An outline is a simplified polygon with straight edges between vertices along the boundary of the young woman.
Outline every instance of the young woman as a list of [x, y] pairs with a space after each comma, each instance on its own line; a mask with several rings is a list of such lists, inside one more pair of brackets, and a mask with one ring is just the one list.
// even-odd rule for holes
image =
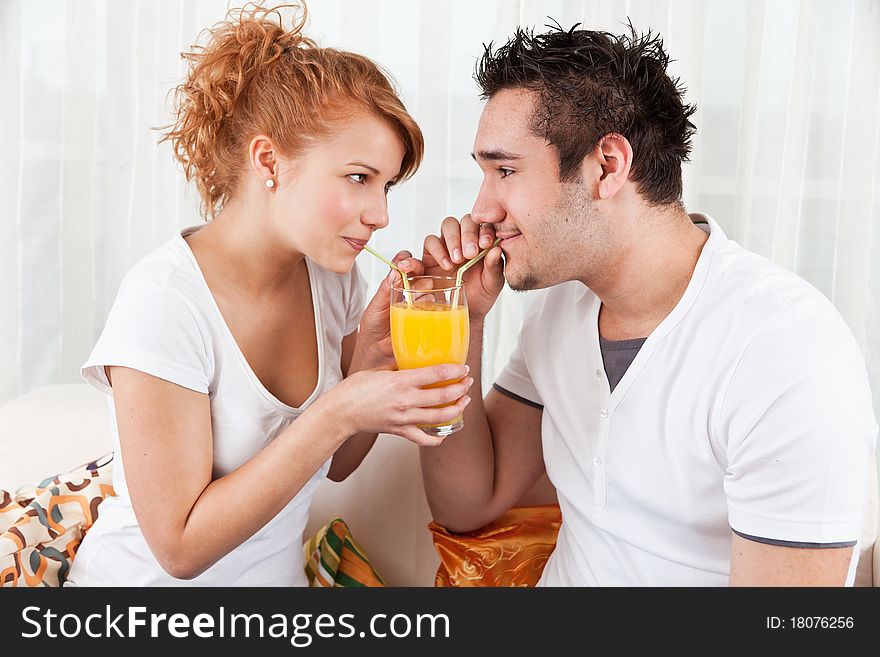
[[[307, 10], [301, 5], [293, 28], [285, 29], [276, 11], [260, 8], [236, 11], [210, 31], [210, 43], [185, 55], [191, 64], [187, 79], [178, 89], [177, 121], [166, 134], [188, 178], [197, 182], [209, 223], [185, 230], [139, 262], [125, 277], [103, 332], [83, 370], [84, 378], [109, 395], [115, 411], [115, 496], [103, 501], [98, 519], [84, 540], [67, 580], [74, 585], [306, 585], [301, 542], [312, 494], [325, 477], [342, 481], [361, 463], [379, 432], [394, 433], [423, 446], [436, 443], [415, 425], [447, 421], [462, 413], [471, 381], [462, 365], [402, 371], [380, 370], [358, 346], [358, 329], [372, 341], [388, 341], [388, 283], [383, 283], [365, 313], [363, 287], [354, 260], [374, 231], [388, 224], [386, 195], [390, 186], [414, 173], [423, 153], [422, 135], [382, 72], [364, 56], [317, 46], [301, 34]], [[421, 387], [453, 378], [457, 382], [439, 389]], [[453, 407], [431, 408], [456, 399]]]

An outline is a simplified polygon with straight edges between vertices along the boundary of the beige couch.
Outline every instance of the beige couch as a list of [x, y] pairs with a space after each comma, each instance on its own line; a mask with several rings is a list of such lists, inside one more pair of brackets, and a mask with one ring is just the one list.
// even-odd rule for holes
[[[334, 517], [343, 518], [387, 584], [394, 586], [431, 586], [439, 562], [426, 526], [430, 517], [423, 490], [416, 446], [391, 436], [383, 436], [359, 469], [343, 483], [326, 481], [315, 495], [307, 531], [308, 536]], [[85, 383], [46, 386], [0, 405], [0, 488], [14, 491], [19, 485], [36, 483], [45, 477], [71, 469], [110, 451], [110, 412], [104, 396]], [[880, 548], [874, 550], [879, 514], [876, 474], [872, 486], [857, 585], [880, 586]], [[535, 503], [548, 493], [539, 485], [532, 493]]]

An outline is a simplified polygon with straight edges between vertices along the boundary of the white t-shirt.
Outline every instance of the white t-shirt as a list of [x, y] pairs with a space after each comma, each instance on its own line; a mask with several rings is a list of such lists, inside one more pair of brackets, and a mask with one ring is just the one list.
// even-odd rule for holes
[[[104, 372], [104, 366], [126, 366], [210, 396], [213, 437], [213, 478], [219, 478], [233, 471], [257, 454], [321, 395], [341, 380], [341, 346], [343, 338], [356, 330], [364, 305], [364, 283], [356, 267], [345, 276], [329, 272], [307, 260], [314, 310], [319, 362], [318, 385], [301, 407], [295, 409], [279, 401], [262, 385], [245, 359], [228, 328], [184, 237], [199, 228], [188, 228], [135, 265], [123, 281], [102, 334], [82, 370], [84, 379], [106, 394], [113, 411], [113, 397]], [[305, 586], [302, 538], [312, 495], [329, 470], [330, 459], [314, 475], [284, 509], [254, 535], [198, 577], [187, 581], [175, 579], [163, 570], [151, 552], [136, 521], [127, 489], [122, 459], [114, 459], [113, 484], [116, 494], [101, 503], [99, 518], [84, 539], [71, 570], [69, 582], [74, 585], [152, 586], [156, 585], [235, 586]], [[114, 412], [113, 445], [117, 455], [121, 453]]]
[[[601, 300], [578, 281], [549, 288], [524, 321], [517, 347], [495, 385], [543, 407], [542, 440], [547, 473], [557, 490], [563, 521], [555, 550], [542, 574], [541, 585], [727, 586], [730, 566], [730, 531], [782, 544], [852, 544], [861, 537], [868, 474], [877, 433], [864, 359], [854, 338], [833, 305], [808, 283], [726, 238], [720, 227], [706, 216], [691, 215], [707, 221], [710, 232], [683, 298], [647, 339], [614, 391], [610, 393], [599, 346], [598, 319]], [[858, 550], [856, 546], [848, 581], [852, 584]]]

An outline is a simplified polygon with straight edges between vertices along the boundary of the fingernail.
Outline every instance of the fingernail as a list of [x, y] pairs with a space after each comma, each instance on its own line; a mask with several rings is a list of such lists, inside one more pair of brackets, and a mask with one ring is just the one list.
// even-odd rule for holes
[[466, 364], [464, 367], [465, 367], [465, 374], [469, 373], [470, 369], [469, 365]]
[[460, 260], [462, 257], [461, 250], [457, 248], [455, 248], [452, 255], [452, 259], [456, 261]]
[[467, 244], [464, 248], [465, 255], [468, 257], [472, 257], [476, 255], [478, 251], [476, 246], [472, 244]]
[[453, 264], [448, 258], [444, 258], [442, 262], [442, 266], [446, 269], [451, 269], [453, 265]]
[[468, 378], [467, 383], [467, 387], [469, 387], [473, 384], [474, 380], [473, 378], [469, 377]]
[[464, 401], [464, 406], [467, 406], [471, 401], [471, 397], [467, 396], [465, 396]]
[[410, 260], [406, 259], [399, 261], [398, 266], [400, 268], [409, 269], [411, 265], [411, 264]]
[[489, 246], [492, 242], [492, 241], [489, 235], [483, 235], [480, 239], [480, 245], [485, 248]]

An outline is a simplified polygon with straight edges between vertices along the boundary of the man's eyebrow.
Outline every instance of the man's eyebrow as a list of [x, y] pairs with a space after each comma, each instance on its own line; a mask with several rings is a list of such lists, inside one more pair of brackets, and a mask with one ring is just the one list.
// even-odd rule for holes
[[354, 161], [355, 162], [350, 162], [345, 166], [359, 166], [367, 169], [375, 175], [379, 175], [380, 171], [373, 167], [362, 162]]
[[486, 160], [490, 161], [509, 160], [516, 160], [521, 159], [521, 155], [498, 149], [493, 150], [481, 150], [476, 153], [471, 153], [471, 157], [475, 160]]

